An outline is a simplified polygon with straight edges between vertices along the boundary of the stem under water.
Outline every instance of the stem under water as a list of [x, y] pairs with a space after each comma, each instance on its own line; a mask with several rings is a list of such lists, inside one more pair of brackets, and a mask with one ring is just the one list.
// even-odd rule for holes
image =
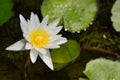
[[104, 54], [115, 56], [120, 56], [118, 54], [111, 51], [108, 51], [102, 48], [94, 47], [88, 47], [84, 46], [80, 48], [83, 50], [89, 50], [101, 52]]
[[29, 63], [30, 65], [30, 57], [28, 56], [24, 65], [24, 70], [23, 68], [24, 71], [23, 72], [24, 80], [26, 80], [28, 75], [28, 68], [27, 70]]

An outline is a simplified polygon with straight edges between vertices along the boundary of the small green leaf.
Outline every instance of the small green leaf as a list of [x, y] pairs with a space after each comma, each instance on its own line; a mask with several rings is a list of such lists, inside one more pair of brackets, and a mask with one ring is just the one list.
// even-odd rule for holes
[[120, 62], [116, 61], [114, 61], [103, 59], [95, 59], [97, 60], [93, 60], [88, 63], [87, 62], [86, 68], [84, 72], [89, 79], [92, 80], [119, 80], [120, 78]]
[[0, 25], [4, 24], [7, 20], [8, 22], [8, 18], [9, 20], [13, 15], [12, 9], [13, 7], [12, 0], [0, 0], [0, 11], [1, 9], [0, 14]]
[[60, 70], [61, 69], [68, 65], [70, 63], [53, 63], [54, 67], [54, 69]]
[[[70, 62], [70, 61], [74, 60], [79, 56], [80, 52], [80, 46], [76, 41], [72, 40], [68, 40], [68, 42], [62, 45], [61, 46], [61, 47], [57, 49], [51, 50], [51, 55], [53, 62], [54, 63], [58, 65], [58, 64], [64, 64], [64, 65]], [[61, 65], [59, 65], [59, 66], [60, 66]]]
[[112, 13], [111, 19], [113, 23], [113, 26], [116, 31], [120, 31], [120, 0], [116, 0], [115, 4], [113, 6], [111, 11]]
[[89, 79], [83, 78], [79, 78], [79, 80], [87, 80]]
[[73, 32], [80, 32], [82, 30], [86, 29], [89, 25], [92, 20], [95, 16], [97, 9], [96, 4], [96, 0], [86, 0], [88, 1], [84, 0], [44, 0], [41, 8], [42, 14], [44, 16], [49, 15], [50, 17], [50, 22], [57, 18], [62, 18], [60, 19], [64, 21], [60, 21], [63, 22], [65, 28], [70, 31]]

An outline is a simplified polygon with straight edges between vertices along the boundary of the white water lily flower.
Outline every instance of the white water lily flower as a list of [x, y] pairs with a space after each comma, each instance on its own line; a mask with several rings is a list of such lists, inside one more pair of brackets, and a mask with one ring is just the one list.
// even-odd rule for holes
[[54, 70], [53, 65], [50, 54], [49, 49], [53, 49], [61, 47], [60, 46], [60, 44], [62, 44], [68, 41], [67, 40], [67, 39], [63, 37], [61, 36], [63, 35], [57, 35], [60, 31], [62, 28], [62, 26], [56, 27], [59, 22], [60, 19], [56, 19], [56, 20], [49, 24], [47, 24], [48, 20], [48, 16], [47, 16], [43, 19], [41, 23], [40, 24], [38, 16], [32, 13], [31, 12], [30, 20], [28, 20], [26, 21], [22, 15], [19, 15], [20, 19], [20, 23], [23, 34], [24, 39], [22, 39], [17, 42], [6, 48], [6, 50], [18, 51], [22, 50], [26, 50], [30, 49], [30, 58], [32, 63], [35, 63], [38, 56], [39, 55], [44, 62], [50, 69]]

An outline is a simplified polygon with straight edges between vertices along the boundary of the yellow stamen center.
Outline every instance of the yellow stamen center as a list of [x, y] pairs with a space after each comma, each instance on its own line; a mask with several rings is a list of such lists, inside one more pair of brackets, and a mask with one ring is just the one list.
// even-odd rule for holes
[[39, 30], [35, 30], [31, 31], [30, 36], [29, 34], [30, 43], [34, 46], [38, 48], [42, 48], [46, 46], [48, 43], [49, 45], [50, 40], [50, 36], [48, 32], [44, 29], [37, 29]]

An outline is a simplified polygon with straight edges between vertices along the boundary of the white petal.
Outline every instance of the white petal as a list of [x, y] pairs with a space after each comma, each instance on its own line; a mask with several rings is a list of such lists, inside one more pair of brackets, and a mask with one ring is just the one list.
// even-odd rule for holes
[[58, 35], [52, 35], [51, 38], [51, 42], [52, 42], [58, 39], [63, 35], [60, 34]]
[[22, 15], [20, 13], [19, 17], [20, 19], [20, 23], [22, 31], [22, 32], [26, 34], [28, 31], [28, 25], [26, 21]]
[[30, 43], [26, 43], [25, 48], [26, 49], [33, 49], [33, 47]]
[[16, 51], [25, 50], [25, 45], [26, 41], [23, 39], [20, 40], [10, 46], [5, 49], [7, 50]]
[[30, 23], [31, 26], [32, 24], [32, 27], [37, 27], [38, 28], [40, 24], [40, 22], [38, 16], [36, 15], [32, 12], [31, 11]]
[[37, 50], [39, 51], [39, 52], [43, 54], [47, 54], [48, 53], [46, 49], [41, 48]]
[[49, 50], [47, 50], [47, 54], [43, 54], [39, 52], [39, 55], [46, 65], [52, 70], [54, 70], [53, 65], [50, 54]]
[[63, 37], [60, 37], [63, 35], [54, 35], [56, 36], [52, 36], [51, 39], [51, 43], [44, 48], [48, 48], [51, 49], [60, 48], [60, 46], [59, 45], [67, 42], [67, 39]]
[[40, 27], [46, 27], [47, 25], [47, 21], [48, 23], [49, 16], [48, 15], [46, 16], [45, 17], [42, 21], [40, 25]]
[[38, 55], [38, 51], [37, 51], [33, 49], [30, 51], [30, 58], [32, 63], [35, 63], [37, 59]]
[[34, 29], [38, 28], [40, 24], [39, 19], [35, 17], [37, 16], [32, 12], [31, 13], [30, 20], [27, 20], [28, 24], [28, 31], [30, 32]]
[[61, 47], [57, 44], [52, 43], [48, 45], [44, 48], [54, 49], [59, 48]]
[[67, 39], [63, 37], [61, 37], [59, 38], [52, 43], [58, 44], [59, 44], [59, 45], [67, 42]]
[[52, 28], [50, 27], [56, 27], [60, 20], [60, 18], [57, 19], [48, 25], [48, 27]]
[[39, 27], [40, 26], [40, 22], [38, 16], [36, 14], [34, 18], [36, 22], [36, 26]]
[[55, 27], [51, 28], [53, 27], [49, 28], [48, 28], [51, 34], [55, 34], [54, 35], [60, 32], [63, 26], [58, 26], [60, 27]]
[[28, 41], [29, 43], [29, 34], [23, 34], [24, 39]]
[[28, 21], [28, 35], [34, 28], [35, 30], [35, 26], [34, 26], [30, 23], [32, 22], [28, 20], [27, 23]]

